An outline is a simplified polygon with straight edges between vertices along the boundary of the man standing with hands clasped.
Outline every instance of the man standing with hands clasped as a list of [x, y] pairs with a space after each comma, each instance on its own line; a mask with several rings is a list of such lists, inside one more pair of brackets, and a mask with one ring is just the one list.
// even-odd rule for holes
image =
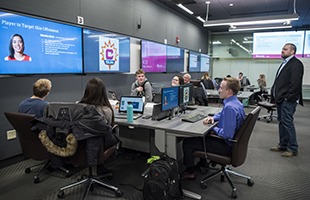
[[296, 110], [297, 103], [303, 106], [302, 91], [302, 82], [304, 71], [304, 67], [301, 61], [295, 57], [296, 52], [297, 50], [295, 45], [291, 43], [286, 43], [282, 49], [281, 56], [284, 60], [277, 71], [274, 83], [271, 89], [272, 96], [272, 100], [277, 104], [277, 110], [279, 125], [279, 142], [277, 146], [270, 148], [271, 151], [283, 152], [282, 155], [284, 157], [292, 157], [297, 155], [298, 151], [298, 145], [294, 123], [294, 114]]

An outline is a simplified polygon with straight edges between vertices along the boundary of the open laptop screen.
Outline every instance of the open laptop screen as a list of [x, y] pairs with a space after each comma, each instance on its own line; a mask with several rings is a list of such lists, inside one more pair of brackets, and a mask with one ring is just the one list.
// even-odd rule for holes
[[131, 102], [133, 106], [133, 113], [139, 113], [143, 114], [144, 108], [143, 98], [142, 97], [134, 96], [121, 96], [120, 101], [119, 110], [120, 114], [122, 112], [127, 112], [127, 108], [128, 102]]

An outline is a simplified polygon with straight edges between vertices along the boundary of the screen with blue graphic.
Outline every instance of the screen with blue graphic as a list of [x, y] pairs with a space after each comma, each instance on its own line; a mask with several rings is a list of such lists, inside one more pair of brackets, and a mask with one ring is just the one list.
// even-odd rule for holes
[[84, 63], [84, 73], [113, 73], [130, 72], [130, 39], [129, 37], [111, 33], [87, 29], [83, 29]]
[[28, 17], [6, 12], [0, 12], [0, 42], [1, 46], [0, 51], [0, 74], [14, 75], [23, 74], [51, 74], [82, 73], [82, 28], [68, 25], [35, 18]]
[[169, 72], [184, 72], [184, 49], [177, 47], [167, 45], [167, 57], [166, 71]]
[[162, 96], [161, 104], [162, 106], [162, 111], [170, 110], [176, 107], [178, 107], [179, 101], [179, 87], [165, 87], [167, 88], [162, 88], [161, 92]]

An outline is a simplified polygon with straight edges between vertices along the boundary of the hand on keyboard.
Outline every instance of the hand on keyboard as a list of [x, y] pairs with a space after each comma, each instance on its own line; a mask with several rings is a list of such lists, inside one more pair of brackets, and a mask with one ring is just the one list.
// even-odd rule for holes
[[214, 118], [209, 116], [204, 120], [203, 119], [203, 123], [206, 124], [213, 124], [214, 122]]

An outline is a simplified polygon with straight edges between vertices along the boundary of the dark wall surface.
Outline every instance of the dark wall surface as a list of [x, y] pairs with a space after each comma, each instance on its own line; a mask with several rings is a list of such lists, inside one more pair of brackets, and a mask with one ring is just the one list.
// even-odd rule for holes
[[[193, 24], [182, 17], [165, 8], [161, 7], [156, 1], [150, 0], [52, 0], [54, 1], [46, 0], [0, 0], [0, 9], [4, 11], [10, 11], [31, 16], [52, 20], [62, 23], [66, 23], [76, 25], [77, 16], [83, 16], [85, 22], [83, 27], [94, 28], [122, 34], [138, 38], [155, 41], [163, 43], [164, 39], [167, 39], [168, 44], [176, 45], [175, 40], [176, 36], [179, 36], [181, 41], [178, 46], [189, 49], [198, 51], [200, 49], [207, 54], [208, 34], [201, 26]], [[0, 76], [0, 91], [1, 95], [0, 106], [0, 160], [8, 158], [21, 153], [18, 139], [8, 140], [6, 132], [12, 128], [3, 115], [4, 111], [16, 111], [20, 102], [24, 99], [32, 95], [32, 85], [38, 78], [49, 78], [52, 82], [52, 90], [46, 101], [58, 101], [71, 102], [81, 99], [86, 84], [89, 79], [93, 77], [98, 77], [102, 78], [108, 89], [113, 91], [120, 95], [129, 95], [131, 83], [135, 80], [134, 74], [126, 74], [106, 74], [84, 75], [67, 75], [21, 76], [17, 77], [7, 76]], [[169, 85], [174, 73], [169, 74], [148, 74], [147, 77], [152, 82]], [[193, 74], [193, 78], [199, 78], [202, 74]], [[136, 27], [141, 23], [141, 28]]]

